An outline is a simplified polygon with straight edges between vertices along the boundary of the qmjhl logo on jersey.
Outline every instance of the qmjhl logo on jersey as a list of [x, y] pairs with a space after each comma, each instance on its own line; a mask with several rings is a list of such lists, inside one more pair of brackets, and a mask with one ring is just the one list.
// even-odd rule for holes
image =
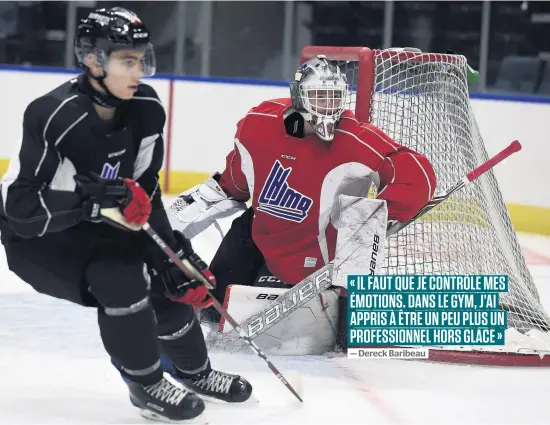
[[103, 168], [101, 173], [101, 177], [105, 179], [116, 179], [118, 175], [120, 168], [120, 162], [116, 162], [118, 163], [114, 166], [106, 162], [103, 166]]
[[312, 199], [289, 187], [287, 181], [293, 167], [284, 168], [281, 163], [277, 160], [273, 166], [259, 196], [259, 205], [257, 209], [266, 213], [283, 219], [297, 222], [301, 222], [306, 218], [313, 203]]

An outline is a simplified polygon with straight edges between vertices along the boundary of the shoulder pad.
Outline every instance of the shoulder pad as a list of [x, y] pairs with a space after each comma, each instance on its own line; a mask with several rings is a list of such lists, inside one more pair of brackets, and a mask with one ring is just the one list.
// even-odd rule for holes
[[267, 100], [261, 103], [249, 111], [250, 112], [260, 113], [272, 115], [278, 115], [283, 113], [287, 109], [291, 106], [290, 98], [281, 98], [275, 99]]
[[166, 119], [166, 112], [162, 103], [155, 89], [151, 86], [147, 84], [141, 83], [139, 86], [138, 90], [132, 98], [132, 103], [135, 103], [138, 108], [143, 111], [145, 117], [150, 120], [153, 119], [157, 119], [161, 121], [163, 126]]
[[138, 87], [138, 91], [135, 93], [134, 98], [139, 97], [148, 97], [152, 98], [159, 99], [159, 97], [156, 91], [153, 87], [149, 85], [144, 83], [140, 83]]
[[24, 114], [24, 124], [30, 124], [39, 126], [41, 132], [47, 130], [46, 139], [60, 136], [58, 132], [60, 128], [66, 128], [65, 124], [74, 122], [78, 117], [84, 113], [79, 107], [79, 102], [74, 102], [78, 97], [78, 95], [60, 96], [58, 92], [51, 92], [35, 99], [27, 105]]

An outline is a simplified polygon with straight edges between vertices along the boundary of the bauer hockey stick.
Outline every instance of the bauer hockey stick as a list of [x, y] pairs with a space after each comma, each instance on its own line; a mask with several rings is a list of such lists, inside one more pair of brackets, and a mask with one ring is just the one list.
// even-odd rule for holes
[[[304, 279], [280, 296], [262, 311], [241, 323], [241, 327], [248, 330], [248, 336], [254, 339], [307, 303], [322, 292], [328, 289], [332, 285], [333, 263], [329, 263]], [[508, 157], [521, 149], [521, 143], [516, 140], [504, 149], [469, 173], [462, 179], [441, 195], [435, 196], [412, 218], [404, 223], [394, 222], [387, 227], [386, 237], [390, 237], [447, 199], [453, 194], [467, 185]], [[238, 341], [235, 337], [234, 330], [219, 337], [220, 341], [226, 343], [230, 341], [234, 345]]]
[[[213, 300], [213, 304], [217, 311], [225, 318], [238, 333], [240, 337], [251, 347], [256, 354], [266, 362], [269, 368], [275, 375], [300, 402], [304, 401], [292, 386], [284, 377], [280, 372], [260, 349], [256, 343], [248, 336], [233, 318], [216, 299], [209, 293], [210, 298]], [[181, 260], [170, 248], [147, 222], [142, 228], [155, 242], [161, 248], [185, 274], [191, 274], [201, 281], [207, 287], [209, 291], [215, 289], [206, 276], [186, 259]]]

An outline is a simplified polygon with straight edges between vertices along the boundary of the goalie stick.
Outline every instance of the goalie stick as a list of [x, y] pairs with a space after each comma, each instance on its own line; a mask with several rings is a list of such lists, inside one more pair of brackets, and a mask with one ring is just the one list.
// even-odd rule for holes
[[[261, 312], [242, 322], [241, 327], [248, 331], [247, 336], [254, 339], [288, 316], [332, 285], [333, 264], [332, 261], [294, 286], [274, 301]], [[394, 222], [389, 224], [385, 236], [390, 237], [444, 201], [452, 195], [514, 153], [521, 150], [521, 145], [519, 141], [515, 140], [507, 147], [473, 170], [444, 193], [434, 197], [412, 218], [405, 223]], [[233, 349], [239, 348], [232, 344], [238, 344], [234, 330], [214, 338], [225, 344], [231, 342]]]
[[395, 222], [390, 225], [387, 230], [387, 235], [388, 237], [396, 233], [403, 228], [407, 226], [418, 218], [438, 205], [453, 194], [465, 186], [508, 157], [512, 154], [521, 150], [521, 145], [519, 141], [515, 140], [510, 145], [481, 165], [470, 172], [461, 180], [443, 194], [438, 196], [434, 196], [415, 216], [404, 223]]

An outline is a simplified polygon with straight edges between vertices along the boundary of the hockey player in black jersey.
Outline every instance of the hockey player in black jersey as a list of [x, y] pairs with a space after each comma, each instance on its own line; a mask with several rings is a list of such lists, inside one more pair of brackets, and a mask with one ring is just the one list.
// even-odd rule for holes
[[[97, 309], [99, 329], [105, 349], [128, 385], [131, 400], [146, 417], [170, 421], [186, 420], [198, 417], [205, 407], [197, 393], [230, 402], [242, 402], [249, 398], [253, 387], [243, 378], [212, 369], [199, 323], [193, 308], [209, 306], [211, 301], [204, 286], [175, 267], [139, 227], [148, 222], [173, 249], [210, 276], [207, 266], [194, 252], [189, 241], [170, 227], [162, 202], [158, 175], [163, 159], [163, 134], [165, 112], [154, 88], [140, 82], [141, 77], [153, 75], [155, 68], [154, 52], [147, 29], [134, 13], [119, 7], [94, 11], [79, 24], [75, 41], [75, 53], [84, 73], [31, 102], [24, 113], [22, 143], [1, 182], [0, 231], [10, 270], [41, 293]], [[113, 208], [121, 214], [113, 220], [106, 220], [100, 211]], [[167, 372], [183, 384], [175, 382]]]

